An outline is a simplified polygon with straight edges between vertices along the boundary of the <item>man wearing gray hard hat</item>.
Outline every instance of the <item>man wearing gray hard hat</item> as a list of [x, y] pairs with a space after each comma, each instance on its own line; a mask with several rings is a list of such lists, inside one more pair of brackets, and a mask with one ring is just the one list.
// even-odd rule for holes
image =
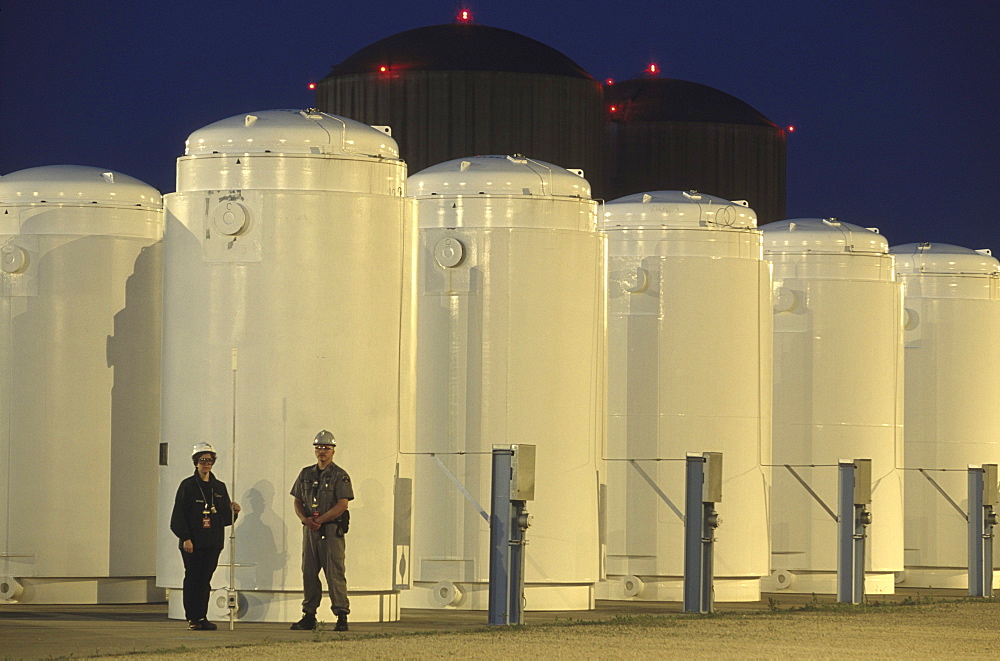
[[345, 537], [349, 522], [348, 502], [354, 498], [352, 483], [347, 472], [332, 462], [336, 446], [336, 440], [331, 432], [322, 429], [312, 441], [318, 463], [302, 468], [290, 492], [294, 499], [294, 510], [303, 525], [302, 567], [304, 588], [303, 617], [290, 628], [294, 630], [311, 630], [317, 627], [316, 613], [322, 597], [322, 585], [318, 576], [321, 568], [326, 575], [333, 612], [338, 617], [334, 631], [348, 631], [347, 616], [350, 612], [345, 571]]

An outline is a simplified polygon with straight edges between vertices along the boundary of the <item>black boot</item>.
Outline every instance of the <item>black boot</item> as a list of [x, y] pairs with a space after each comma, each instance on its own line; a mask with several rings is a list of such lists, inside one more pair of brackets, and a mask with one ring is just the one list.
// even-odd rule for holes
[[316, 630], [317, 622], [314, 614], [304, 613], [301, 619], [297, 622], [291, 625], [290, 630]]
[[338, 618], [333, 631], [348, 631], [348, 620], [346, 614], [341, 614], [336, 617]]

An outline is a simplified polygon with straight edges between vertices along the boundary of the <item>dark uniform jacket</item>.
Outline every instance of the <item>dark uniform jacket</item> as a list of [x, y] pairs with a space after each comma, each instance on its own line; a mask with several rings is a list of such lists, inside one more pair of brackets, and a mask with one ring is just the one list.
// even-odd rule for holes
[[[183, 548], [183, 540], [191, 539], [195, 549], [222, 549], [224, 545], [224, 527], [232, 524], [234, 519], [229, 495], [225, 484], [210, 474], [208, 482], [200, 481], [196, 470], [195, 474], [183, 480], [178, 487], [171, 518], [170, 529], [179, 538], [179, 547]], [[211, 527], [205, 528], [202, 521], [205, 516], [209, 516]], [[209, 508], [209, 514], [202, 513]], [[211, 512], [213, 504], [215, 512]]]
[[[350, 501], [354, 499], [353, 488], [348, 473], [343, 469], [332, 462], [321, 472], [316, 464], [303, 468], [292, 487], [290, 494], [302, 501], [305, 514], [316, 513], [323, 514], [332, 508], [340, 499], [345, 498]], [[329, 522], [323, 526], [334, 522]]]

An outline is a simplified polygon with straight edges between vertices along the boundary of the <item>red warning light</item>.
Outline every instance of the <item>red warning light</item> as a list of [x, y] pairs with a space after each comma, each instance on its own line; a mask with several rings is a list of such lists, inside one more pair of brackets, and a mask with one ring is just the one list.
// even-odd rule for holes
[[609, 109], [611, 110], [609, 111], [613, 113], [617, 112], [617, 106], [613, 105], [611, 105]]
[[793, 133], [796, 130], [794, 125], [790, 125], [786, 127], [786, 131], [789, 133]]
[[471, 13], [467, 10], [461, 10], [456, 18], [460, 22], [470, 22], [472, 18]]
[[651, 74], [656, 74], [659, 70], [656, 64], [654, 63], [650, 63], [647, 68], [647, 72]]
[[384, 73], [388, 72], [388, 67], [384, 65], [379, 67], [379, 72]]
[[605, 81], [606, 85], [610, 85], [609, 86], [614, 84], [614, 80], [611, 78], [607, 78]]
[[316, 88], [316, 83], [312, 82], [311, 81], [308, 85], [308, 89], [313, 90]]

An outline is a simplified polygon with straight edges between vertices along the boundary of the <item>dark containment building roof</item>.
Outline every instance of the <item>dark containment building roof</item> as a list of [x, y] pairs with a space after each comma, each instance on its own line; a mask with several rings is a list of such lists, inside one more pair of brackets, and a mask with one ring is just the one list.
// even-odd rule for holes
[[419, 71], [499, 71], [521, 73], [554, 75], [588, 79], [593, 78], [572, 60], [553, 48], [525, 36], [504, 29], [466, 23], [422, 27], [402, 32], [383, 39], [361, 49], [331, 69], [328, 77], [379, 72], [381, 67], [387, 67], [389, 72]]
[[700, 84], [681, 80], [647, 77], [604, 86], [606, 129], [605, 195], [610, 199], [633, 193], [655, 190], [695, 190], [733, 200], [746, 200], [757, 213], [760, 224], [785, 218], [786, 158], [785, 132], [747, 103], [722, 91]]
[[[611, 121], [698, 122], [767, 126], [775, 127], [774, 123], [747, 103], [729, 94], [708, 86], [688, 81], [673, 79], [648, 77], [619, 82], [603, 87]], [[610, 106], [616, 106], [612, 112]]]

